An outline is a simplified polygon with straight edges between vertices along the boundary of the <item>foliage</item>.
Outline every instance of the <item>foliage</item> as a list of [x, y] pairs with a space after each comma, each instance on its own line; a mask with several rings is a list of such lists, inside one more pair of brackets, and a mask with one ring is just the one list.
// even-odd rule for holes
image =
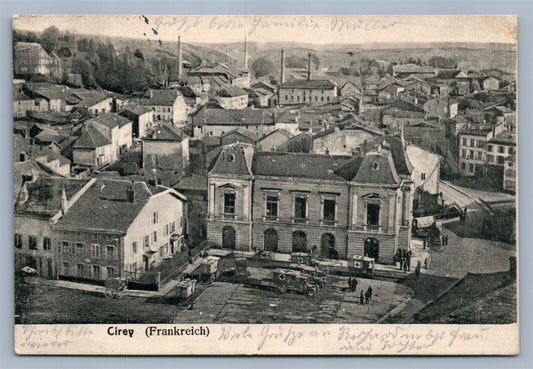
[[49, 53], [58, 49], [58, 40], [60, 33], [59, 29], [55, 26], [51, 26], [51, 27], [46, 28], [43, 32], [41, 36], [41, 44], [45, 51]]
[[452, 69], [457, 67], [457, 63], [453, 57], [436, 56], [432, 56], [428, 61], [428, 65], [440, 68]]
[[259, 58], [253, 62], [252, 66], [252, 70], [256, 78], [259, 78], [269, 74], [271, 74], [274, 69], [274, 64], [270, 60], [261, 57]]

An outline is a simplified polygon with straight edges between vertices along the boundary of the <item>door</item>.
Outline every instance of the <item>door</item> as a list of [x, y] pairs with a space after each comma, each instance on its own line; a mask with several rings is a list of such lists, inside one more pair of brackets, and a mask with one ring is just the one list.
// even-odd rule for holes
[[276, 230], [272, 229], [266, 229], [264, 233], [264, 250], [267, 251], [275, 252], [277, 251], [278, 243], [278, 234]]
[[373, 238], [368, 238], [365, 240], [364, 247], [364, 252], [365, 256], [367, 256], [371, 258], [374, 258], [377, 263], [379, 260], [379, 242], [377, 239]]
[[223, 248], [234, 249], [235, 249], [235, 232], [234, 228], [230, 226], [227, 226], [223, 228], [222, 235], [222, 244]]
[[306, 238], [306, 234], [301, 231], [297, 231], [293, 233], [292, 251], [295, 252], [305, 252], [307, 251]]
[[321, 255], [322, 257], [335, 258], [336, 254], [335, 245], [335, 238], [332, 234], [328, 233], [326, 233], [321, 236]]

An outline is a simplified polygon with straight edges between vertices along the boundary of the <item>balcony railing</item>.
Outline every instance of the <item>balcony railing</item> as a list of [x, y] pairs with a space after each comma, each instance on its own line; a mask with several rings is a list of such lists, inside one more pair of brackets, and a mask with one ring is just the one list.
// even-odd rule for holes
[[328, 226], [336, 226], [337, 224], [338, 223], [334, 220], [328, 220], [324, 219], [322, 220], [321, 221], [321, 225]]
[[293, 223], [303, 224], [307, 224], [308, 223], [308, 219], [306, 218], [299, 218], [293, 217], [292, 220]]
[[381, 230], [381, 226], [377, 225], [367, 224], [363, 226], [363, 227], [365, 231], [378, 232]]

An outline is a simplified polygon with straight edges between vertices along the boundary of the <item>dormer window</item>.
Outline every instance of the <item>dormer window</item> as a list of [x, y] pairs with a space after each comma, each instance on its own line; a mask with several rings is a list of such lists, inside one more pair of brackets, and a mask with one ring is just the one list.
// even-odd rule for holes
[[379, 168], [379, 163], [377, 162], [373, 162], [371, 165], [372, 169], [374, 170], [378, 170]]
[[228, 161], [230, 162], [234, 162], [235, 160], [235, 155], [233, 154], [229, 154], [228, 157]]

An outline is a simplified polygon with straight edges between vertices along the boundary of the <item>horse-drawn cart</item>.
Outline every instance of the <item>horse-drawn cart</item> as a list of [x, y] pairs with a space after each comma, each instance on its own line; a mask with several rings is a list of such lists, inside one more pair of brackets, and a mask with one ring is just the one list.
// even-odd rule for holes
[[127, 290], [128, 283], [126, 278], [108, 278], [105, 282], [105, 287], [104, 294], [106, 298], [115, 298], [119, 299], [124, 291]]

